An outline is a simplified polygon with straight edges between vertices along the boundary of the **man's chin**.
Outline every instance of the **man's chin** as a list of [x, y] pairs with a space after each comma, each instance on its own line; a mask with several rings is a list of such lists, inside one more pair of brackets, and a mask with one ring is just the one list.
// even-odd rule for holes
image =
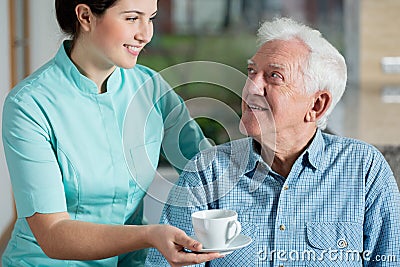
[[254, 129], [256, 128], [251, 125], [247, 125], [241, 120], [239, 124], [239, 129], [242, 134], [249, 137], [254, 137], [259, 135], [260, 134], [259, 129]]
[[239, 129], [240, 133], [241, 133], [246, 136], [250, 136], [248, 134], [248, 132], [245, 125], [242, 120], [240, 120], [239, 127]]

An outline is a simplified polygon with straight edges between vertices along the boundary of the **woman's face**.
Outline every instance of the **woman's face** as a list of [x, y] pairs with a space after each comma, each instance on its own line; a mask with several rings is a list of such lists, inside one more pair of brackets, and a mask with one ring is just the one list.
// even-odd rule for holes
[[96, 64], [101, 68], [109, 68], [115, 65], [124, 68], [132, 68], [136, 64], [139, 53], [143, 48], [151, 39], [153, 35], [153, 20], [157, 12], [157, 0], [118, 0], [116, 4], [111, 7], [100, 17], [94, 17], [94, 23], [91, 30], [88, 34], [89, 41], [94, 58]]

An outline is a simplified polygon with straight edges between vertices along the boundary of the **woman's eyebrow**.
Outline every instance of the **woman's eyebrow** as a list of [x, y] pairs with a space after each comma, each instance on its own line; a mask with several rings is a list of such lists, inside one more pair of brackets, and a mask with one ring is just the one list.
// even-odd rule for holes
[[[145, 12], [144, 12], [137, 10], [129, 10], [121, 12], [121, 14], [134, 13], [141, 15], [145, 15]], [[152, 16], [156, 15], [156, 14], [158, 11], [157, 10], [150, 15]]]

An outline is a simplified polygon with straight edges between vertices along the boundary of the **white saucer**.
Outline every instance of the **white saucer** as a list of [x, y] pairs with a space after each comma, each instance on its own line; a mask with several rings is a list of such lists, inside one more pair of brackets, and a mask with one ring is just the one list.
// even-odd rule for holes
[[[230, 244], [228, 247], [224, 248], [210, 248], [208, 249], [204, 248], [197, 252], [203, 253], [216, 252], [221, 253], [219, 254], [225, 255], [229, 254], [238, 249], [248, 246], [252, 241], [252, 239], [248, 236], [241, 234], [238, 235]], [[196, 240], [198, 240], [197, 239], [194, 235], [190, 237]]]

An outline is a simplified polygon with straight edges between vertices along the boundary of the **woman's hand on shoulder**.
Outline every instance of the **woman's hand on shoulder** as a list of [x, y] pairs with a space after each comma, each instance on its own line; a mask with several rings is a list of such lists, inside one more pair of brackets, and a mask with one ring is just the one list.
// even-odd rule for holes
[[197, 264], [223, 257], [223, 256], [217, 253], [189, 253], [184, 250], [184, 248], [195, 252], [201, 250], [202, 246], [201, 243], [187, 236], [185, 232], [175, 227], [168, 225], [149, 225], [147, 229], [147, 239], [153, 248], [154, 246], [166, 259], [172, 267], [184, 266], [188, 265]]

